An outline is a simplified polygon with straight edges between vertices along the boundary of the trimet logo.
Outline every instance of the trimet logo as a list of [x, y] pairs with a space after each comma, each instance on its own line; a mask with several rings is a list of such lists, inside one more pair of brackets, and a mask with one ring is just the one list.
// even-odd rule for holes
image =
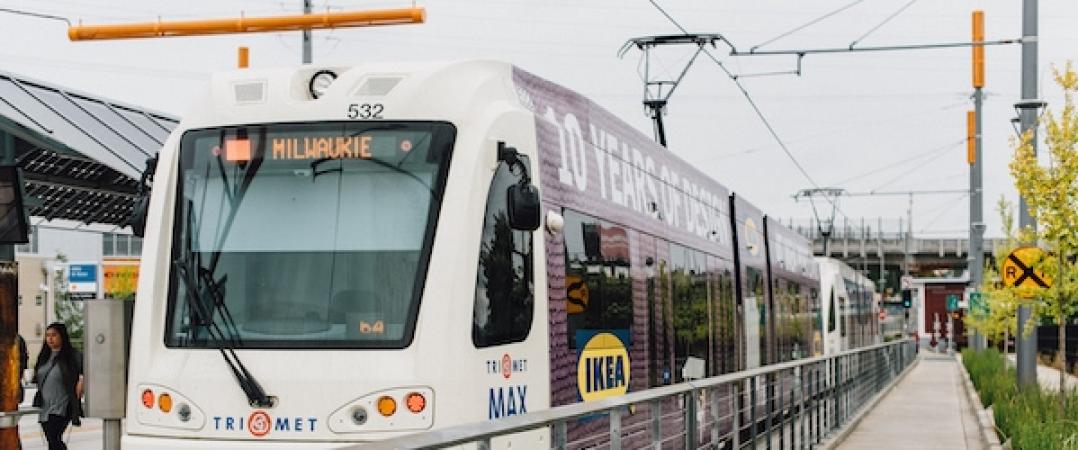
[[313, 417], [280, 417], [274, 418], [264, 410], [254, 410], [246, 417], [238, 416], [217, 416], [213, 417], [214, 426], [216, 431], [246, 431], [254, 437], [259, 438], [266, 436], [271, 432], [297, 433], [316, 432], [317, 418]]
[[269, 433], [272, 424], [272, 420], [267, 412], [259, 410], [251, 413], [248, 420], [248, 429], [251, 435], [258, 437], [262, 437]]

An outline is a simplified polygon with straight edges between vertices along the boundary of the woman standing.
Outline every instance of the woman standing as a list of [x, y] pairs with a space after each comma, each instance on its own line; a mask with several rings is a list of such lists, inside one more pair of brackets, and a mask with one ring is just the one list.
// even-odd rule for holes
[[83, 389], [82, 355], [72, 346], [65, 325], [59, 322], [48, 325], [45, 335], [45, 344], [38, 355], [34, 372], [34, 380], [38, 388], [33, 405], [41, 408], [39, 419], [48, 443], [49, 450], [66, 450], [66, 445], [63, 441], [62, 436], [70, 421], [79, 426], [79, 418], [82, 414], [80, 401]]

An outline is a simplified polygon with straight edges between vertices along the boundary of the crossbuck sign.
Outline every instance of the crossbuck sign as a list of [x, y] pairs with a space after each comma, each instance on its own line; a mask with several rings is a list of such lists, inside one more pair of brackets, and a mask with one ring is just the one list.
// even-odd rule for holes
[[1007, 286], [1020, 288], [1023, 297], [1030, 298], [1034, 296], [1041, 290], [1050, 287], [1052, 280], [1036, 267], [1046, 258], [1045, 251], [1035, 247], [1021, 247], [1010, 253], [1004, 261], [1001, 267], [1002, 280]]

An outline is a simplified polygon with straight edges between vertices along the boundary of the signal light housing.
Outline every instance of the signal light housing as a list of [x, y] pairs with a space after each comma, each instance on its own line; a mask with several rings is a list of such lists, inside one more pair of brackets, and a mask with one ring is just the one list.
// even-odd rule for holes
[[902, 292], [902, 303], [903, 307], [908, 309], [912, 307], [912, 291], [908, 289], [904, 289]]

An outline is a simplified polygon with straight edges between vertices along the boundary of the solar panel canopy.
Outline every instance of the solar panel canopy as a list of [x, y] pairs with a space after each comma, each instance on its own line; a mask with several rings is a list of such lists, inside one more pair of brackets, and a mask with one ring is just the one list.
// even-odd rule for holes
[[126, 225], [138, 190], [139, 181], [147, 159], [156, 154], [179, 121], [176, 117], [74, 91], [6, 72], [0, 71], [0, 152], [12, 151], [15, 164], [23, 170], [25, 204], [29, 215], [47, 220], [60, 219], [88, 224]]

